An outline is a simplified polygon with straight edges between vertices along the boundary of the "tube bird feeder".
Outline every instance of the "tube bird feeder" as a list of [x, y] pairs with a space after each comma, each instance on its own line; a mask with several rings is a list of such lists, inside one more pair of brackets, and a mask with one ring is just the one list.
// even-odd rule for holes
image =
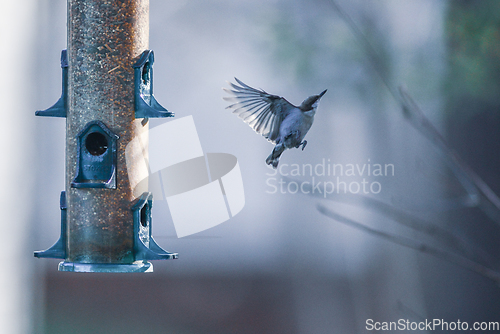
[[153, 73], [154, 53], [149, 48], [149, 0], [125, 0], [117, 1], [95, 0], [68, 0], [68, 34], [67, 49], [61, 52], [62, 82], [62, 96], [53, 106], [45, 110], [36, 112], [37, 116], [66, 117], [66, 166], [65, 189], [61, 194], [60, 204], [61, 214], [61, 234], [59, 240], [48, 250], [35, 252], [35, 258], [64, 258], [59, 265], [59, 271], [92, 272], [145, 272], [152, 271], [150, 260], [175, 259], [178, 254], [165, 251], [156, 243], [152, 235], [152, 194], [146, 191], [136, 198], [133, 190], [145, 177], [143, 169], [134, 167], [143, 161], [135, 161], [129, 157], [143, 158], [147, 152], [125, 155], [126, 146], [139, 135], [143, 141], [149, 128], [148, 119], [154, 117], [169, 117], [174, 116], [159, 104], [153, 94]]

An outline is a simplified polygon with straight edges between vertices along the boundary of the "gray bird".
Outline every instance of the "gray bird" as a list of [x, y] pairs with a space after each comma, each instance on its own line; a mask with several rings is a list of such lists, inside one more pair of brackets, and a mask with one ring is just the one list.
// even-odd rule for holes
[[275, 145], [273, 152], [266, 158], [266, 163], [276, 169], [279, 163], [280, 156], [286, 149], [302, 147], [302, 151], [307, 144], [307, 140], [303, 140], [313, 123], [315, 114], [321, 98], [327, 91], [326, 89], [318, 95], [313, 95], [305, 99], [300, 106], [295, 106], [282, 97], [269, 94], [263, 90], [253, 88], [245, 84], [236, 78], [235, 79], [239, 85], [229, 83], [233, 89], [223, 89], [234, 97], [224, 97], [225, 101], [237, 102], [230, 105], [225, 109], [234, 109], [233, 113], [237, 114], [241, 119], [269, 141]]

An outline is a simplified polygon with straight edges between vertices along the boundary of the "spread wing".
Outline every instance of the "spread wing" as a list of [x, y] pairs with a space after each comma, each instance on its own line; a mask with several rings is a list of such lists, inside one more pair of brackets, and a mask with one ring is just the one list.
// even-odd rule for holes
[[239, 85], [230, 83], [232, 89], [223, 89], [234, 96], [230, 97], [224, 97], [225, 101], [237, 102], [230, 105], [225, 109], [233, 109], [233, 113], [237, 114], [241, 119], [252, 127], [255, 131], [263, 136], [268, 140], [274, 144], [278, 138], [280, 126], [283, 120], [288, 114], [295, 107], [283, 98], [276, 95], [272, 95], [260, 89], [253, 88], [234, 78]]

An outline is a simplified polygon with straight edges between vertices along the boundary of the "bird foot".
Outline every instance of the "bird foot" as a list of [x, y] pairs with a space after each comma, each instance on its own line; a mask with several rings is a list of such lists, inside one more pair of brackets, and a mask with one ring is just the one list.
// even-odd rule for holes
[[274, 168], [272, 169], [276, 169], [279, 163], [279, 158], [277, 159], [273, 159], [271, 156], [266, 159], [266, 164], [268, 165], [270, 165]]
[[307, 144], [307, 142], [305, 139], [300, 145], [299, 143], [299, 148], [301, 144], [302, 146], [302, 152], [304, 150]]

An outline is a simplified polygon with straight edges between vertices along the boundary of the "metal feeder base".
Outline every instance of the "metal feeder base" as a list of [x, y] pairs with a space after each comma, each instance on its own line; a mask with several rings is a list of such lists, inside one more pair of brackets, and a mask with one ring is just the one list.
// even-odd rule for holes
[[88, 263], [75, 263], [63, 261], [59, 263], [58, 269], [59, 271], [76, 272], [90, 272], [113, 273], [134, 273], [153, 272], [153, 267], [152, 263], [143, 261], [137, 261], [131, 264], [110, 264]]

